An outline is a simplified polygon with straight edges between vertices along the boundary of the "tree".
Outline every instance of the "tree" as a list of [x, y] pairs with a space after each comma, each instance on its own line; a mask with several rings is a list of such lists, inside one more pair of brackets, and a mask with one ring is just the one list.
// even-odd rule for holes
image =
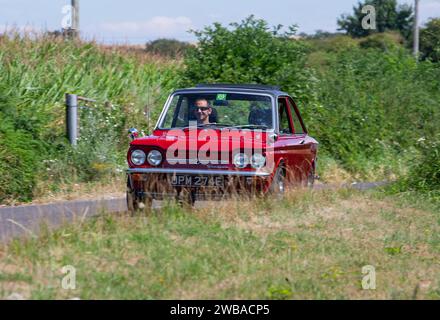
[[250, 16], [239, 23], [231, 23], [228, 28], [218, 23], [209, 26], [200, 31], [192, 31], [198, 39], [197, 47], [189, 51], [185, 59], [184, 81], [183, 85], [193, 85], [197, 83], [250, 83], [278, 85], [284, 90], [299, 98], [300, 102], [306, 102], [314, 93], [313, 87], [314, 79], [310, 70], [305, 67], [307, 48], [303, 41], [292, 38], [296, 31], [296, 27], [291, 25], [286, 32], [281, 32], [282, 26], [269, 27], [266, 21]]
[[[365, 0], [364, 3], [360, 2], [355, 6], [353, 8], [353, 15], [342, 15], [337, 21], [339, 28], [338, 30], [343, 30], [348, 34], [354, 37], [364, 37], [377, 32], [381, 33], [388, 31], [399, 31], [405, 39], [409, 39], [411, 35], [413, 23], [413, 7], [405, 4], [397, 5], [397, 0]], [[367, 14], [362, 12], [363, 7], [367, 5], [375, 6], [376, 16], [376, 28], [375, 30], [363, 28], [362, 23]]]
[[161, 38], [163, 39], [158, 39], [147, 43], [145, 48], [146, 52], [170, 57], [173, 58], [183, 56], [188, 48], [192, 47], [192, 45], [186, 42], [179, 41], [175, 39], [167, 39]]
[[338, 32], [330, 32], [322, 30], [316, 30], [314, 34], [311, 34], [301, 33], [298, 35], [305, 39], [316, 39], [320, 40], [323, 39], [327, 39], [337, 37], [345, 34]]
[[421, 53], [423, 59], [429, 59], [435, 62], [440, 62], [440, 18], [432, 18], [426, 23], [424, 28], [422, 28], [420, 34]]

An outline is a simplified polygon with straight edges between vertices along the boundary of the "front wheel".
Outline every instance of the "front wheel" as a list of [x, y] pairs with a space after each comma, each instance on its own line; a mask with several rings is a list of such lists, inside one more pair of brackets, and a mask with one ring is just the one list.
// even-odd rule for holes
[[135, 191], [131, 189], [129, 182], [130, 181], [127, 181], [127, 185], [126, 198], [127, 208], [129, 212], [133, 213], [139, 210], [148, 210], [151, 208], [153, 199], [149, 196], [145, 196], [141, 198], [137, 196]]
[[131, 192], [127, 191], [126, 197], [127, 203], [127, 207], [129, 212], [133, 213], [140, 210], [150, 210], [152, 206], [152, 200], [154, 200], [150, 197], [144, 197], [143, 199], [139, 199], [135, 196], [133, 192]]
[[269, 193], [276, 196], [280, 198], [284, 197], [286, 189], [286, 178], [285, 171], [281, 168], [277, 168], [270, 187], [269, 189]]
[[308, 188], [312, 189], [314, 185], [315, 179], [315, 172], [314, 168], [312, 168], [309, 173], [307, 177], [307, 188]]
[[181, 190], [176, 199], [179, 204], [180, 205], [186, 207], [193, 207], [195, 203], [196, 199], [196, 190], [192, 190], [188, 189], [190, 190]]
[[126, 198], [127, 208], [129, 212], [134, 212], [138, 210], [139, 208], [139, 203], [136, 199], [136, 198], [133, 191], [132, 193], [130, 190], [127, 190], [126, 194]]

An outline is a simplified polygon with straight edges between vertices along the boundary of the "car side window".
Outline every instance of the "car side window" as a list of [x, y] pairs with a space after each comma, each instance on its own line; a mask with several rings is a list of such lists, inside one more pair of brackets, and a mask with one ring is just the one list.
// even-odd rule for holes
[[286, 100], [284, 98], [280, 98], [278, 101], [279, 122], [279, 132], [282, 134], [291, 134], [292, 130], [290, 125], [289, 116], [287, 111]]
[[304, 134], [305, 132], [302, 126], [299, 118], [295, 110], [294, 106], [290, 100], [288, 100], [288, 103], [289, 107], [292, 117], [293, 124], [294, 128], [294, 133], [297, 134]]
[[181, 102], [180, 108], [176, 118], [176, 123], [173, 125], [178, 127], [182, 126], [186, 126], [188, 122], [188, 99], [185, 97], [184, 97]]

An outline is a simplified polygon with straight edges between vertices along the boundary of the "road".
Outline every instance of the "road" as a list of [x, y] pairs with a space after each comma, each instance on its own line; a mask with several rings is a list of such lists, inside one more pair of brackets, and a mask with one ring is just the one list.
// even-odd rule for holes
[[[69, 201], [40, 205], [25, 205], [10, 207], [0, 207], [0, 242], [7, 242], [17, 237], [37, 237], [43, 224], [50, 228], [55, 228], [70, 222], [83, 221], [87, 218], [98, 214], [102, 212], [122, 212], [127, 211], [125, 197], [114, 197], [116, 198], [93, 200], [81, 200]], [[341, 186], [360, 190], [366, 190], [387, 184], [387, 182], [366, 182], [364, 183], [357, 183]], [[315, 189], [324, 189], [341, 187], [324, 184], [315, 185]], [[159, 206], [155, 202], [153, 206]]]
[[67, 222], [80, 221], [103, 212], [121, 212], [127, 210], [125, 198], [115, 198], [111, 199], [89, 200], [82, 200], [68, 201], [50, 204], [38, 205], [25, 205], [10, 207], [0, 207], [0, 242], [5, 242], [19, 236], [28, 236], [33, 237], [37, 236], [43, 224], [51, 228], [55, 228]]

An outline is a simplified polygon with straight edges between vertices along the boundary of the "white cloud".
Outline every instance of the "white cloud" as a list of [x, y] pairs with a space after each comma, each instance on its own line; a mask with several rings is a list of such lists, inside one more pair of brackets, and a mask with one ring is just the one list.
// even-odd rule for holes
[[194, 27], [190, 18], [182, 16], [174, 18], [163, 16], [157, 16], [145, 21], [136, 21], [114, 22], [110, 22], [102, 23], [99, 27], [100, 31], [119, 35], [136, 36], [140, 35], [150, 37], [169, 37], [178, 36], [186, 33], [190, 29]]

